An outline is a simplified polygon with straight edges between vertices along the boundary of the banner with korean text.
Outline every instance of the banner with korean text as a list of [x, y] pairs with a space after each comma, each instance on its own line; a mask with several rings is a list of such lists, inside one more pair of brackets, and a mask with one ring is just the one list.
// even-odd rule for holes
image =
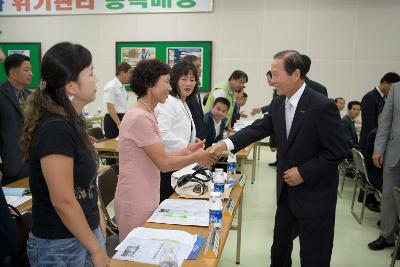
[[213, 6], [213, 0], [5, 0], [0, 0], [0, 16], [17, 16], [40, 15], [65, 15], [88, 14], [102, 14], [125, 13], [154, 13], [199, 12], [212, 12]]

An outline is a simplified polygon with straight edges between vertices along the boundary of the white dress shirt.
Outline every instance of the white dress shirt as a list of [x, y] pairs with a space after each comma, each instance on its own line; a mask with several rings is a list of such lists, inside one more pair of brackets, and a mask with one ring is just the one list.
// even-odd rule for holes
[[167, 152], [172, 152], [181, 149], [186, 148], [188, 144], [195, 142], [196, 131], [194, 123], [189, 108], [186, 103], [175, 97], [169, 95], [165, 103], [162, 104], [160, 103], [156, 106], [155, 111], [161, 136]]
[[104, 87], [103, 102], [113, 104], [115, 109], [117, 113], [125, 113], [127, 110], [127, 105], [128, 95], [123, 85], [118, 79], [116, 76], [115, 78], [107, 83]]
[[[290, 129], [294, 116], [298, 103], [305, 89], [306, 85], [304, 82], [303, 84], [296, 92], [296, 93], [291, 96], [290, 99], [286, 97], [285, 104], [285, 107], [289, 105], [290, 102], [291, 108], [285, 108], [285, 116], [286, 124], [290, 125], [290, 127], [287, 126], [287, 136], [289, 135]], [[228, 138], [227, 138], [222, 141], [226, 143], [227, 149], [227, 150], [231, 151], [235, 148], [233, 142]]]
[[380, 87], [376, 87], [376, 89], [379, 93], [382, 98], [384, 98], [384, 94], [382, 92], [379, 88]]

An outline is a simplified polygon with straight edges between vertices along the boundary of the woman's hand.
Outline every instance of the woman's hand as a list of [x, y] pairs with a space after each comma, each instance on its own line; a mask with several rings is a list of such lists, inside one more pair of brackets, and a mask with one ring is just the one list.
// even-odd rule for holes
[[198, 163], [200, 163], [202, 166], [207, 168], [213, 165], [218, 158], [218, 157], [210, 153], [209, 154], [209, 150], [199, 150], [195, 152]]
[[105, 216], [101, 207], [99, 203], [98, 205], [100, 221], [100, 228], [102, 235], [104, 239], [105, 241], [107, 237], [107, 233], [106, 226]]
[[92, 264], [93, 262], [94, 267], [106, 267], [110, 265], [110, 259], [103, 250], [99, 247], [99, 249], [91, 255], [92, 259]]
[[192, 144], [189, 144], [186, 149], [187, 150], [187, 154], [191, 154], [199, 150], [199, 149], [203, 149], [204, 148], [205, 140], [201, 140], [196, 138], [196, 143]]

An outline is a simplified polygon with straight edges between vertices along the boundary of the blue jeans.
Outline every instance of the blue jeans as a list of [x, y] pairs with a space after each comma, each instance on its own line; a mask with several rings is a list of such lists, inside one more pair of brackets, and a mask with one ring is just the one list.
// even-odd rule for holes
[[[89, 253], [76, 238], [54, 239], [43, 239], [35, 237], [31, 232], [27, 244], [27, 252], [31, 267], [44, 267], [48, 266], [67, 267], [89, 267], [93, 266], [90, 253]], [[106, 252], [104, 237], [102, 236], [100, 228], [98, 226], [93, 232], [97, 238], [102, 248]]]

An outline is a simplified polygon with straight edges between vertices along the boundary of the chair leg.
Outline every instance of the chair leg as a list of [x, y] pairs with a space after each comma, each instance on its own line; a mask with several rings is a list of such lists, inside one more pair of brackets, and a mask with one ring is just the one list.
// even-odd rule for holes
[[398, 235], [396, 239], [396, 243], [395, 248], [394, 248], [391, 262], [390, 267], [394, 267], [395, 265], [397, 254], [398, 248], [399, 250], [400, 242], [400, 236]]
[[345, 172], [345, 170], [339, 167], [339, 179], [342, 178], [341, 180], [340, 187], [339, 191], [338, 192], [339, 197], [342, 198], [342, 194], [343, 190], [346, 177]]
[[359, 177], [360, 176], [356, 175], [354, 181], [354, 188], [352, 200], [351, 207], [351, 212], [354, 217], [359, 224], [362, 224], [362, 220], [360, 218], [356, 213], [354, 210], [355, 198], [356, 198], [357, 190], [359, 181]]

